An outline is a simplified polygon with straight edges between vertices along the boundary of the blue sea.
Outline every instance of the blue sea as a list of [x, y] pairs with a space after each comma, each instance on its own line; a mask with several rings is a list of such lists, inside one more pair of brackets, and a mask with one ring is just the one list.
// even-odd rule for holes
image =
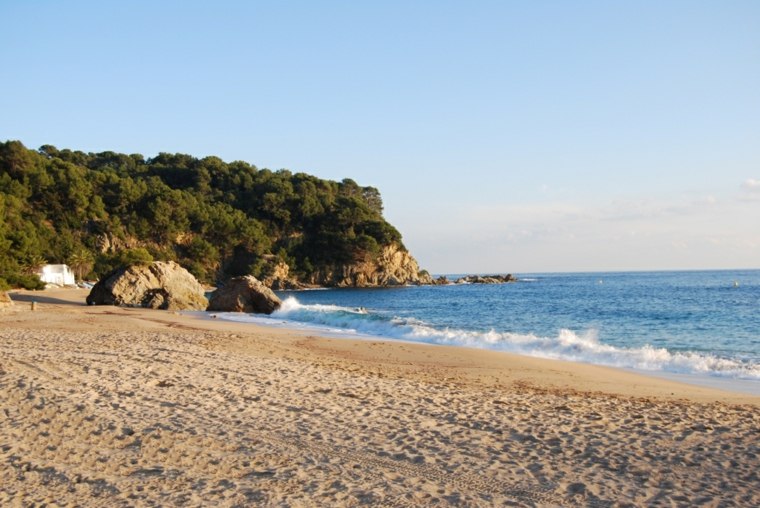
[[760, 394], [760, 270], [740, 271], [706, 271], [516, 274], [519, 282], [499, 285], [468, 284], [370, 289], [336, 289], [284, 292], [278, 293], [284, 302], [282, 308], [270, 316], [219, 314], [220, 318], [278, 326], [312, 329], [324, 335], [354, 337], [359, 336], [488, 349], [544, 358], [558, 359], [639, 370], [657, 374], [684, 374], [696, 379], [730, 379], [744, 386], [743, 390]]

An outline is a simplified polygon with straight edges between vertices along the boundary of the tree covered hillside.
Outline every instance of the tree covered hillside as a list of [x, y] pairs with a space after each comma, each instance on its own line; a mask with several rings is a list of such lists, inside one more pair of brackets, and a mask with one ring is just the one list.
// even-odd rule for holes
[[86, 153], [46, 145], [32, 151], [16, 140], [0, 143], [0, 285], [34, 285], [34, 277], [29, 276], [44, 263], [68, 263], [81, 277], [97, 278], [119, 265], [132, 261], [156, 259], [177, 261], [204, 282], [214, 283], [234, 275], [250, 274], [263, 278], [284, 261], [299, 280], [321, 284], [320, 275], [379, 256], [384, 246], [397, 245], [403, 250], [400, 233], [382, 217], [382, 202], [377, 188], [361, 186], [348, 178], [339, 183], [285, 170], [272, 171], [239, 161], [227, 163], [216, 157], [196, 158], [188, 155], [163, 153], [149, 160], [138, 154]]

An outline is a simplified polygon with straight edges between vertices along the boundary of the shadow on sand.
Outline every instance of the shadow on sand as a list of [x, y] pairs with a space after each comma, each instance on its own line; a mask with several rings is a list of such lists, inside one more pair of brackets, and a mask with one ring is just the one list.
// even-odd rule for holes
[[38, 292], [13, 292], [9, 293], [10, 298], [15, 302], [28, 302], [26, 303], [36, 302], [42, 304], [71, 305], [76, 306], [85, 306], [87, 293], [83, 291], [81, 301], [77, 300], [60, 298], [47, 294], [43, 291]]

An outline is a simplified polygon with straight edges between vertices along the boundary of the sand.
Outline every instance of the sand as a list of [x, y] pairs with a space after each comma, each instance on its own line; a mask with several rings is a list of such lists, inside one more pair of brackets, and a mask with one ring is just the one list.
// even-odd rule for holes
[[[40, 293], [14, 292], [15, 307], [0, 316], [0, 506], [760, 506], [760, 397], [701, 388], [606, 368], [474, 350], [384, 341], [325, 339], [302, 333], [151, 310], [84, 306], [85, 290], [56, 290]], [[37, 310], [30, 311], [31, 298], [37, 300]]]

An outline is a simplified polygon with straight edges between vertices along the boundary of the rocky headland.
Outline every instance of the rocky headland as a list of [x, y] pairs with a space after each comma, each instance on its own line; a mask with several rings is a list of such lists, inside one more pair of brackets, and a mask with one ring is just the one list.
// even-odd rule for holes
[[360, 288], [414, 285], [482, 284], [500, 284], [517, 282], [519, 280], [513, 274], [465, 275], [452, 281], [445, 276], [434, 278], [425, 270], [421, 270], [417, 261], [408, 250], [397, 244], [392, 244], [384, 247], [377, 257], [367, 257], [353, 263], [333, 266], [327, 269], [319, 270], [306, 280], [299, 280], [292, 272], [286, 263], [280, 262], [276, 265], [271, 275], [263, 279], [263, 284], [274, 290], [293, 290], [323, 287], [355, 287]]
[[403, 247], [395, 243], [383, 247], [378, 257], [366, 257], [354, 263], [338, 265], [316, 271], [306, 282], [308, 285], [326, 287], [383, 287], [411, 285], [431, 284], [433, 280], [427, 272], [421, 271], [415, 258]]
[[[433, 280], [404, 246], [401, 233], [383, 217], [383, 202], [378, 188], [363, 186], [348, 178], [338, 182], [286, 170], [273, 171], [240, 161], [227, 163], [213, 156], [200, 159], [187, 154], [160, 153], [154, 158], [110, 152], [87, 153], [45, 145], [36, 150], [27, 149], [20, 141], [0, 142], [0, 179], [9, 180], [6, 216], [15, 219], [0, 229], [0, 244], [9, 243], [10, 249], [0, 249], [0, 286], [33, 288], [40, 282], [29, 275], [32, 264], [66, 263], [84, 280], [110, 279], [117, 269], [135, 263], [170, 259], [190, 272], [202, 285], [222, 286], [232, 277], [252, 275], [274, 290], [301, 289], [311, 287], [384, 287], [448, 283], [448, 279]], [[165, 293], [155, 288], [153, 293], [122, 298], [131, 305], [168, 306]], [[455, 282], [486, 283], [511, 282], [501, 276], [469, 276]], [[24, 231], [29, 242], [14, 242], [10, 236], [13, 231]], [[104, 301], [115, 300], [105, 292]], [[50, 224], [57, 225], [53, 235]], [[64, 190], [58, 182], [67, 182]]]

